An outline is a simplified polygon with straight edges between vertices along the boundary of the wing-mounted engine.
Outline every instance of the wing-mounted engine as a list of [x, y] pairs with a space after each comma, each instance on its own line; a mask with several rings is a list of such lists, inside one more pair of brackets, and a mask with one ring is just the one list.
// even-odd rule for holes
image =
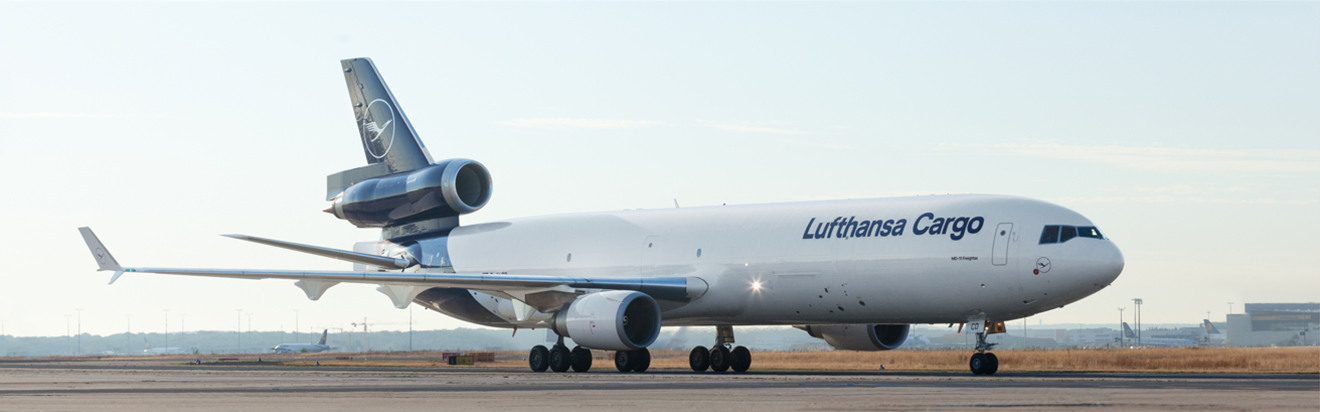
[[565, 309], [558, 312], [553, 319], [553, 329], [562, 336], [569, 337], [578, 344], [590, 348], [608, 350], [632, 350], [644, 348], [652, 344], [658, 336], [661, 326], [661, 311], [656, 301], [648, 295], [640, 292], [620, 290], [613, 290], [586, 294], [576, 299]]
[[896, 349], [904, 343], [910, 330], [910, 325], [875, 325], [853, 324], [851, 325], [817, 325], [795, 326], [806, 331], [813, 337], [824, 339], [832, 347], [838, 349], [862, 351], [879, 351]]
[[[413, 171], [366, 178], [360, 181], [346, 182], [354, 176], [342, 176], [358, 169], [331, 176], [329, 180], [332, 204], [326, 211], [361, 228], [383, 228], [386, 239], [457, 227], [457, 216], [477, 211], [489, 201], [492, 191], [492, 181], [489, 172], [481, 163], [466, 159], [449, 159]], [[335, 185], [345, 185], [337, 192]]]

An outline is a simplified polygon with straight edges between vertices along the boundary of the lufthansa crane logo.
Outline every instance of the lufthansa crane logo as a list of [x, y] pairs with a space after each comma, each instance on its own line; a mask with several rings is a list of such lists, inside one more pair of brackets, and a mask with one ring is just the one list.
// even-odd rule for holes
[[377, 159], [384, 158], [392, 146], [395, 134], [395, 128], [393, 124], [395, 120], [393, 108], [385, 100], [375, 99], [368, 104], [360, 122], [364, 144], [369, 154]]
[[104, 249], [99, 247], [98, 247], [95, 252], [94, 254], [98, 263], [106, 263], [106, 254]]

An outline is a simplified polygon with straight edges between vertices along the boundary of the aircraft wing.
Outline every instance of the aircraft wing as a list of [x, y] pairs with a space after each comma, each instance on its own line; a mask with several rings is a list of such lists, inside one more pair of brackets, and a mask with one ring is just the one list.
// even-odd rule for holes
[[636, 290], [662, 300], [687, 301], [700, 295], [706, 291], [706, 282], [685, 277], [588, 278], [527, 275], [418, 272], [279, 270], [122, 267], [88, 227], [78, 228], [98, 264], [98, 271], [115, 271], [111, 285], [124, 273], [147, 273], [245, 279], [283, 279], [298, 280], [296, 284], [313, 300], [319, 299], [326, 289], [338, 283], [360, 283], [381, 285], [376, 289], [391, 298], [397, 307], [404, 308], [421, 292], [432, 287], [445, 287], [471, 289], [496, 292], [526, 301], [528, 295], [560, 288], [589, 289]]

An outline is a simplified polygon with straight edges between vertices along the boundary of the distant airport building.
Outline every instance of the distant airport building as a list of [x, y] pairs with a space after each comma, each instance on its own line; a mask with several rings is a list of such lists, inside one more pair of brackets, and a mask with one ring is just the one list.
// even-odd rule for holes
[[1320, 344], [1320, 303], [1247, 303], [1243, 314], [1228, 315], [1226, 335], [1228, 346], [1295, 346]]
[[1067, 346], [1074, 347], [1102, 347], [1115, 344], [1120, 334], [1117, 330], [1108, 328], [1094, 328], [1090, 329], [1075, 329], [1066, 331], [1066, 339], [1062, 342]]

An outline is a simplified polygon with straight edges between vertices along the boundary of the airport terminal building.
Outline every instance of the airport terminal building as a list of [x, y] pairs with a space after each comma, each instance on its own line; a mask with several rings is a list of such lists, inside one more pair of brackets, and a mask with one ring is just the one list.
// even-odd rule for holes
[[1320, 344], [1320, 303], [1246, 303], [1244, 314], [1232, 314], [1227, 317], [1226, 344], [1232, 346], [1292, 346]]

